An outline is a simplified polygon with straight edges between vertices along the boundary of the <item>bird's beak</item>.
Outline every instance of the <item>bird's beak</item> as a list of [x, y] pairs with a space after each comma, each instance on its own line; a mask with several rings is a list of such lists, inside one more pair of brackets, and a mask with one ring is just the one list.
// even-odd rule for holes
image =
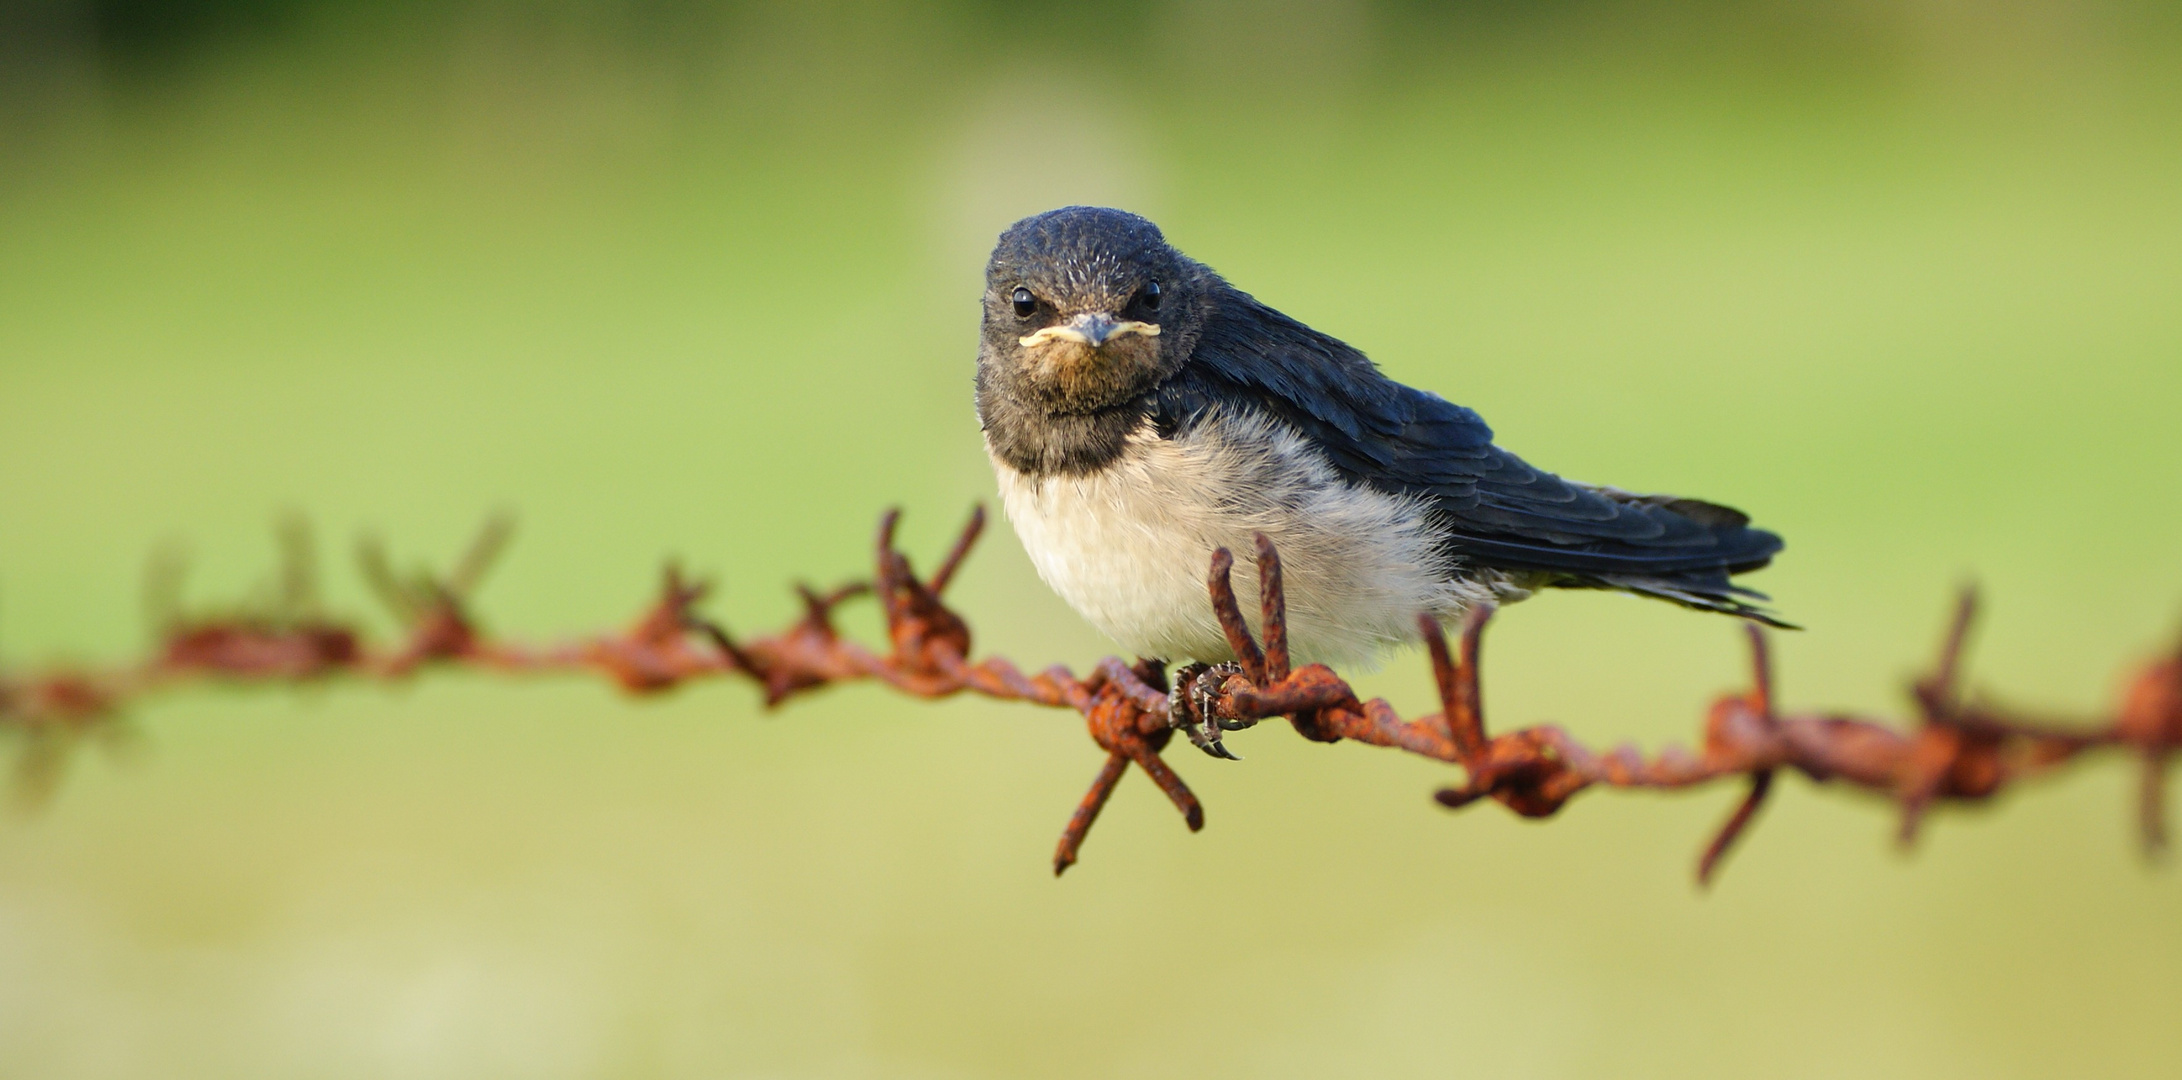
[[1074, 341], [1096, 348], [1111, 339], [1133, 334], [1148, 337], [1157, 337], [1161, 328], [1156, 324], [1130, 320], [1120, 320], [1107, 313], [1094, 312], [1075, 315], [1064, 324], [1047, 327], [1019, 339], [1021, 344], [1027, 347], [1039, 345], [1052, 341]]

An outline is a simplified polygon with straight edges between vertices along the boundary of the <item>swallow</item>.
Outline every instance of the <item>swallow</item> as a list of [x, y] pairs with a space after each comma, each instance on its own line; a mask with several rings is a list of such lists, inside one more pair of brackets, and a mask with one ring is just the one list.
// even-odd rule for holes
[[[1173, 723], [1213, 756], [1231, 757], [1200, 699], [1194, 721], [1182, 698], [1218, 685], [1203, 672], [1235, 659], [1205, 596], [1204, 573], [1214, 549], [1252, 553], [1255, 533], [1270, 537], [1283, 558], [1291, 652], [1299, 663], [1364, 664], [1413, 639], [1420, 613], [1451, 624], [1476, 604], [1508, 604], [1546, 588], [1617, 590], [1780, 626], [1760, 595], [1730, 578], [1766, 566], [1784, 544], [1736, 510], [1710, 502], [1574, 482], [1532, 466], [1499, 446], [1477, 412], [1385, 377], [1361, 351], [1267, 306], [1169, 245], [1152, 221], [1117, 209], [1070, 206], [1017, 221], [1000, 236], [987, 267], [976, 378], [976, 408], [1008, 518], [1044, 581], [1091, 624], [1143, 659], [1196, 662], [1174, 681]], [[1238, 584], [1245, 612], [1256, 609], [1248, 574]]]

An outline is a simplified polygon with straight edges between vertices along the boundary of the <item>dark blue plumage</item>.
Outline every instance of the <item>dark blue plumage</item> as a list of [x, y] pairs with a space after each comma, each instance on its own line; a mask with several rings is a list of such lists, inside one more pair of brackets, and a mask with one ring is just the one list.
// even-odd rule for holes
[[1730, 584], [1727, 576], [1764, 566], [1784, 545], [1777, 534], [1749, 527], [1747, 517], [1735, 510], [1691, 499], [1636, 495], [1570, 483], [1494, 445], [1491, 427], [1474, 411], [1385, 378], [1362, 353], [1223, 284], [1209, 299], [1207, 318], [1189, 363], [1153, 397], [1161, 427], [1178, 430], [1204, 411], [1225, 402], [1247, 401], [1301, 430], [1345, 476], [1383, 492], [1427, 497], [1447, 527], [1447, 547], [1461, 562], [1558, 573], [1564, 586], [1620, 588], [1771, 621], [1769, 616], [1740, 599], [1763, 596]]

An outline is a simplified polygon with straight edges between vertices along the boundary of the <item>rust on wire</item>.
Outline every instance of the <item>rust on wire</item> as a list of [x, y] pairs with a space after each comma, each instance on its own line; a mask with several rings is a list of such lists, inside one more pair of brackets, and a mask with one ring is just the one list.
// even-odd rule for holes
[[[1965, 589], [1930, 675], [1913, 684], [1914, 726], [1905, 729], [1863, 716], [1778, 711], [1764, 629], [1749, 623], [1750, 688], [1715, 700], [1695, 751], [1672, 746], [1649, 758], [1630, 745], [1598, 753], [1551, 724], [1490, 734], [1482, 710], [1479, 657], [1492, 606], [1470, 610], [1451, 646], [1436, 621], [1419, 618], [1441, 710], [1406, 720], [1385, 700], [1362, 700], [1327, 666], [1291, 667], [1280, 555], [1262, 535], [1254, 548], [1260, 603], [1255, 634], [1232, 589], [1233, 553], [1216, 550], [1208, 568], [1208, 598], [1238, 662], [1168, 673], [1157, 663], [1106, 658], [1080, 678], [1059, 665], [1029, 676], [999, 655], [975, 660], [970, 625], [942, 599], [985, 524], [978, 510], [929, 577], [920, 577], [895, 543], [896, 512], [884, 515], [874, 540], [874, 578], [823, 591], [798, 585], [805, 612], [780, 633], [740, 638], [696, 610], [710, 587], [668, 566], [657, 599], [625, 630], [558, 646], [526, 647], [487, 635], [472, 616], [471, 597], [512, 533], [508, 517], [492, 518], [450, 574], [397, 574], [379, 543], [366, 541], [357, 552], [364, 578], [402, 627], [399, 641], [374, 648], [356, 624], [325, 615], [317, 601], [307, 532], [293, 520], [282, 528], [283, 569], [272, 602], [194, 617], [180, 612], [178, 560], [156, 560], [147, 590], [160, 643], [146, 662], [112, 670], [57, 669], [17, 675], [0, 668], [0, 732], [19, 739], [17, 798], [33, 802], [50, 792], [76, 743], [117, 736], [122, 706], [141, 694], [195, 679], [288, 684], [337, 676], [398, 681], [431, 666], [460, 665], [510, 673], [585, 672], [604, 676], [631, 694], [656, 694], [700, 678], [741, 677], [758, 685], [768, 707], [834, 684], [868, 679], [923, 699], [966, 693], [1075, 711], [1106, 758], [1067, 823], [1052, 859], [1056, 875], [1072, 865], [1100, 811], [1131, 768], [1148, 776], [1194, 830], [1203, 828], [1204, 807], [1163, 755], [1178, 729], [1220, 757], [1219, 735], [1282, 716], [1306, 739], [1390, 747], [1459, 766], [1461, 779], [1434, 796], [1451, 809], [1490, 799], [1525, 817], [1549, 817], [1587, 787], [1678, 789], [1740, 780], [1746, 793], [1698, 858], [1697, 881], [1707, 884], [1761, 810], [1781, 770], [1876, 793], [1899, 805], [1901, 841], [1910, 842], [1938, 803], [1983, 800], [2098, 747], [2127, 750], [2143, 760], [2137, 822], [2147, 853], [2165, 847], [2164, 776], [2182, 736], [2182, 650], [2141, 669], [2110, 719], [2070, 724], [2041, 723], [1964, 697], [1960, 665], [1978, 603]], [[886, 634], [882, 650], [842, 635], [834, 622], [843, 603], [869, 595], [878, 602]]]

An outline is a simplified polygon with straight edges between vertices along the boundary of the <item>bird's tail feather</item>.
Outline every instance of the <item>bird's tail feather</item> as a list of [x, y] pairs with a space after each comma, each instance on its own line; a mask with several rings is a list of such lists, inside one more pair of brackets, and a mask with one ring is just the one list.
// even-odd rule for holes
[[1721, 613], [1748, 619], [1779, 629], [1798, 630], [1802, 627], [1781, 620], [1768, 609], [1750, 601], [1769, 601], [1765, 594], [1727, 583], [1723, 577], [1717, 581], [1695, 580], [1659, 575], [1619, 574], [1591, 574], [1567, 584], [1577, 587], [1612, 589], [1663, 600], [1694, 609]]

